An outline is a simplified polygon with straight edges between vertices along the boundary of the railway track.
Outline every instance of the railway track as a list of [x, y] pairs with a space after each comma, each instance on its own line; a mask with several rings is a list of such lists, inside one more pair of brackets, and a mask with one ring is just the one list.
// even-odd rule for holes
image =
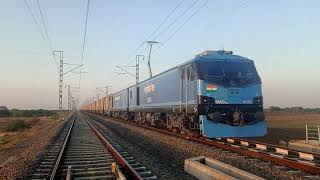
[[[288, 160], [288, 164], [289, 163], [296, 162], [297, 168], [298, 169], [305, 169], [311, 173], [314, 174], [320, 174], [320, 155], [318, 154], [301, 151], [299, 151], [292, 149], [280, 146], [254, 141], [245, 139], [233, 138], [222, 138], [218, 139], [216, 140], [218, 140], [225, 143], [230, 144], [233, 146], [241, 148], [243, 147], [255, 152], [259, 152], [265, 154], [267, 154], [266, 157], [269, 156], [276, 157], [282, 159]], [[300, 167], [303, 166], [305, 167]]]
[[317, 154], [309, 153], [295, 150], [279, 146], [258, 142], [243, 139], [231, 138], [224, 138], [210, 139], [202, 137], [194, 137], [189, 135], [176, 133], [165, 130], [138, 124], [131, 122], [116, 119], [116, 120], [136, 126], [170, 135], [191, 141], [215, 147], [223, 150], [227, 152], [236, 153], [246, 157], [264, 161], [273, 164], [278, 168], [284, 169], [291, 173], [307, 173], [306, 178], [320, 178], [320, 156]]
[[[122, 159], [118, 159], [118, 161], [123, 167], [128, 168], [132, 168], [127, 170], [127, 171], [131, 171], [131, 169], [134, 169], [138, 174], [140, 176], [145, 180], [154, 180], [158, 178], [152, 174], [151, 170], [149, 170], [139, 162], [132, 157], [129, 153], [114, 141], [105, 135], [102, 135], [98, 130], [94, 130], [98, 137], [101, 138], [101, 141], [104, 141], [109, 144], [108, 147], [109, 151], [117, 157], [122, 157]], [[92, 123], [90, 121], [90, 126], [94, 126], [95, 122], [93, 120]], [[86, 115], [85, 117], [84, 115], [83, 117], [87, 119]]]
[[126, 179], [124, 178], [133, 179], [156, 179], [156, 177], [152, 175], [151, 171], [147, 171], [145, 167], [142, 166], [137, 162], [119, 146], [111, 144], [94, 126], [90, 119], [77, 112], [71, 119], [68, 126], [66, 126], [59, 137], [50, 147], [46, 155], [42, 159], [38, 166], [29, 171], [27, 179], [82, 179]]
[[56, 159], [59, 155], [60, 150], [62, 147], [64, 143], [65, 139], [74, 123], [75, 115], [73, 115], [68, 122], [67, 121], [63, 128], [59, 133], [58, 136], [52, 143], [48, 145], [46, 154], [41, 158], [41, 162], [39, 162], [33, 167], [27, 171], [27, 173], [20, 178], [18, 179], [44, 179], [50, 177], [50, 174], [53, 169]]

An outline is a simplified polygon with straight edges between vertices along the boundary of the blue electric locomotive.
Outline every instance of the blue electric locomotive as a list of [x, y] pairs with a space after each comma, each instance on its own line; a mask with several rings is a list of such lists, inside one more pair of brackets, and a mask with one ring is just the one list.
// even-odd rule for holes
[[253, 61], [247, 58], [241, 56], [235, 55], [230, 51], [207, 51], [198, 55], [193, 59], [144, 81], [112, 95], [112, 108], [110, 112], [111, 116], [130, 120], [142, 124], [146, 124], [175, 131], [197, 133], [207, 137], [247, 137], [262, 136], [266, 134], [267, 128], [265, 118], [263, 111], [263, 102], [261, 86], [261, 80], [257, 72]]

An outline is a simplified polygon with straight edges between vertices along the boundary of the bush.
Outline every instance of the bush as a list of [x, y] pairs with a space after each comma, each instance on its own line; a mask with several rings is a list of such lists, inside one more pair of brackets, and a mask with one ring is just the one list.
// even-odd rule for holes
[[277, 106], [270, 106], [269, 109], [271, 112], [276, 112], [281, 111], [281, 108]]
[[57, 113], [57, 111], [49, 110], [37, 109], [39, 110], [24, 110], [12, 109], [10, 112], [11, 116], [14, 117], [42, 117], [46, 116], [44, 117], [55, 116]]
[[6, 117], [10, 116], [10, 112], [6, 106], [0, 106], [0, 117]]
[[8, 132], [23, 130], [31, 127], [30, 126], [30, 125], [23, 120], [11, 120], [13, 121], [9, 122], [5, 129]]
[[57, 112], [56, 114], [52, 115], [52, 117], [54, 120], [58, 120], [60, 116]]

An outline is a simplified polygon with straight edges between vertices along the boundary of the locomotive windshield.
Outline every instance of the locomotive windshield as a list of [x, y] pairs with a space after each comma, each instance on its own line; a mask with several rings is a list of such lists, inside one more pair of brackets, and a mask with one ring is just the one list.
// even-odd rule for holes
[[247, 85], [255, 83], [261, 83], [260, 77], [257, 73], [256, 69], [253, 62], [219, 61], [215, 61], [209, 60], [207, 61], [204, 60], [200, 61], [196, 61], [195, 63], [198, 73], [199, 79], [205, 80], [209, 82], [227, 86], [240, 86]]

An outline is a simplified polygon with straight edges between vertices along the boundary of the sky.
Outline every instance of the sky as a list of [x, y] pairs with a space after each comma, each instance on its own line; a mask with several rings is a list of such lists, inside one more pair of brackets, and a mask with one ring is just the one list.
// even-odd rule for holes
[[[235, 54], [247, 57], [254, 60], [263, 83], [264, 107], [275, 105], [282, 107], [293, 106], [314, 107], [320, 107], [320, 63], [319, 59], [320, 25], [320, 1], [316, 0], [301, 1], [297, 0], [228, 0], [224, 1], [210, 0], [202, 7], [206, 0], [164, 0], [160, 1], [150, 0], [91, 0], [88, 21], [83, 70], [89, 72], [81, 75], [80, 92], [73, 93], [75, 97], [79, 96], [82, 102], [100, 92], [95, 87], [111, 85], [111, 92], [115, 92], [135, 83], [135, 79], [129, 75], [120, 75], [116, 65], [134, 65], [135, 54], [142, 54], [147, 55], [147, 46], [143, 45], [140, 49], [136, 50], [143, 41], [155, 39], [160, 42], [153, 50], [151, 61], [153, 74], [157, 74], [192, 58], [196, 55], [206, 50], [232, 50]], [[0, 7], [0, 52], [0, 104], [10, 108], [31, 109], [37, 108], [52, 109], [58, 109], [58, 71], [48, 47], [48, 41], [43, 39], [40, 32], [45, 32], [42, 23], [36, 0], [27, 0], [31, 10], [34, 14], [38, 24], [34, 22], [24, 0], [3, 0]], [[54, 50], [64, 50], [64, 62], [77, 64], [81, 63], [81, 58], [87, 0], [57, 0], [53, 1], [45, 0], [39, 0], [41, 8], [50, 39]], [[77, 88], [79, 80], [79, 74], [68, 73], [64, 78], [64, 83]], [[141, 61], [141, 81], [148, 76], [146, 61]], [[179, 3], [180, 5], [155, 34], [151, 34], [166, 18]], [[73, 67], [65, 65], [65, 71]], [[64, 107], [66, 107], [66, 98], [64, 98]], [[64, 97], [66, 97], [66, 91], [64, 87]], [[190, 10], [186, 11], [193, 4]]]

